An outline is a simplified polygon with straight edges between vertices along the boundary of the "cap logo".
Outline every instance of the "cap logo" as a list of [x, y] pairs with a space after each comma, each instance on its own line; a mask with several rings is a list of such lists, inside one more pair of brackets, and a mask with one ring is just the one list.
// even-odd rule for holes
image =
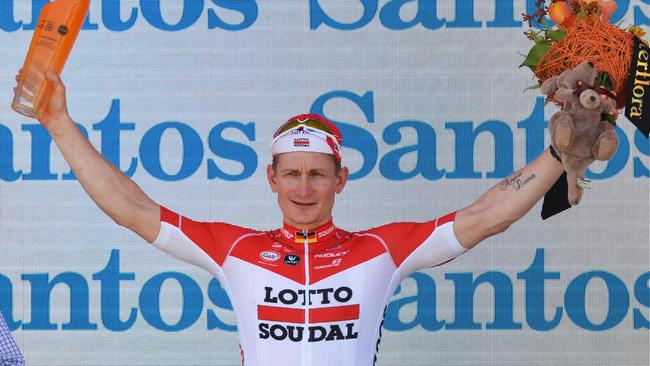
[[277, 129], [273, 136], [273, 141], [271, 145], [271, 154], [274, 156], [278, 154], [286, 153], [296, 151], [305, 151], [321, 153], [333, 155], [338, 162], [341, 163], [341, 133], [335, 125], [321, 117], [312, 114], [293, 117]]
[[293, 141], [294, 147], [309, 147], [310, 145], [310, 143], [309, 138], [306, 138], [302, 137], [300, 138], [294, 138], [294, 143]]

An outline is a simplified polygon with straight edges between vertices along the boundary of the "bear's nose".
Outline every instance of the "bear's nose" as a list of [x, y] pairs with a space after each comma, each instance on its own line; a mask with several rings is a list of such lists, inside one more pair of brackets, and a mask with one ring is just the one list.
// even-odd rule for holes
[[592, 102], [596, 101], [596, 98], [593, 96], [591, 96], [590, 99]]

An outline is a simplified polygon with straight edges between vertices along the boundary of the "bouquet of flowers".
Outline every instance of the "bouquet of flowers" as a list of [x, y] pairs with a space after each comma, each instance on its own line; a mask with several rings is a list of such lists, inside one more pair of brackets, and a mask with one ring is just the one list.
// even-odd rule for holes
[[[531, 15], [524, 15], [524, 20], [539, 23], [541, 30], [530, 30], [524, 33], [534, 44], [521, 66], [527, 66], [532, 70], [538, 80], [537, 88], [546, 80], [576, 66], [584, 61], [592, 62], [598, 71], [597, 86], [609, 91], [607, 97], [614, 98], [617, 110], [626, 107], [627, 86], [637, 40], [646, 44], [641, 38], [645, 33], [639, 26], [632, 26], [624, 28], [619, 25], [611, 24], [610, 20], [617, 7], [615, 0], [536, 0], [537, 11]], [[550, 24], [546, 18], [547, 14], [555, 25]], [[562, 105], [551, 97], [549, 99], [557, 104]], [[614, 121], [618, 114], [612, 116]]]

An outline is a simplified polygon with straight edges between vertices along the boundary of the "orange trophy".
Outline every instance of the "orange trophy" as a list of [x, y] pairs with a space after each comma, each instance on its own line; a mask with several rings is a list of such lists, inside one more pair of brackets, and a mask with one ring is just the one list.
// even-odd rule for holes
[[52, 91], [44, 76], [45, 70], [49, 69], [56, 73], [60, 74], [68, 57], [88, 12], [90, 0], [55, 0], [43, 5], [22, 70], [22, 78], [19, 83], [12, 104], [12, 109], [19, 113], [32, 118], [37, 118], [48, 102]]

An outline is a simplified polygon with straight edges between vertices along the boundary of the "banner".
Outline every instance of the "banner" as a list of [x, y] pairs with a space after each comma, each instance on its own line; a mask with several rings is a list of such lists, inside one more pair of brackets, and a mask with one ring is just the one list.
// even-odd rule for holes
[[[522, 33], [529, 28], [520, 14], [533, 12], [535, 0], [452, 0], [430, 1], [364, 0], [183, 0], [95, 0], [63, 73], [70, 115], [98, 150], [160, 204], [198, 221], [222, 221], [263, 230], [279, 227], [283, 218], [266, 180], [272, 133], [288, 117], [302, 113], [319, 113], [336, 122], [344, 135], [343, 163], [349, 167], [352, 178], [335, 204], [334, 223], [353, 232], [395, 221], [425, 221], [472, 204], [484, 192], [538, 156], [549, 145], [548, 120], [558, 108], [546, 104], [538, 90], [523, 91], [535, 82], [529, 69], [518, 68], [531, 44]], [[85, 194], [43, 126], [10, 110], [14, 77], [23, 62], [43, 0], [0, 0], [0, 44], [3, 56], [0, 75], [0, 309], [28, 365], [241, 365], [234, 312], [222, 286], [205, 271], [170, 258], [103, 214]], [[650, 141], [621, 115], [617, 128], [620, 144], [612, 161], [592, 164], [586, 178], [594, 182], [578, 206], [542, 222], [541, 202], [506, 232], [491, 238], [447, 265], [415, 273], [404, 281], [388, 305], [377, 365], [649, 365], [650, 309]], [[650, 1], [620, 0], [611, 22], [649, 27]]]

